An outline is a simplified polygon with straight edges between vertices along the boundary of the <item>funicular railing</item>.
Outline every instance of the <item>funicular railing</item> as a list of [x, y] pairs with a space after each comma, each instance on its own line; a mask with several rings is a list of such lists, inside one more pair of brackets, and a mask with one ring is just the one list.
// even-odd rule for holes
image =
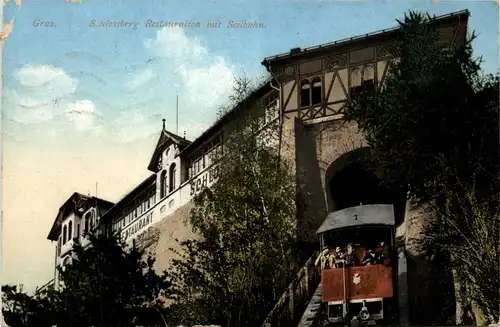
[[321, 279], [320, 267], [315, 266], [314, 262], [319, 253], [318, 252], [314, 252], [297, 274], [297, 277], [292, 281], [287, 289], [280, 298], [263, 323], [262, 327], [269, 327], [292, 326], [297, 324], [301, 317], [308, 303]]

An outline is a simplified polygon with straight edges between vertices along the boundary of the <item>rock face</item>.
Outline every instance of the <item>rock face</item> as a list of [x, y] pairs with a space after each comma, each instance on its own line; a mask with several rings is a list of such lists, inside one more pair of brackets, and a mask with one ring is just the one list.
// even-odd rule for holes
[[426, 224], [430, 219], [432, 214], [428, 208], [411, 203], [408, 203], [405, 218], [406, 227], [405, 244], [407, 255], [413, 259], [419, 259], [423, 258], [426, 254], [423, 244], [425, 236], [425, 228]]
[[429, 208], [424, 206], [419, 206], [413, 203], [408, 203], [405, 218], [406, 229], [405, 238], [405, 247], [408, 265], [408, 285], [410, 316], [410, 323], [413, 325], [447, 325], [454, 324], [455, 320], [455, 306], [454, 286], [450, 262], [446, 258], [430, 259], [424, 247], [423, 243], [426, 236], [426, 227], [433, 214]]

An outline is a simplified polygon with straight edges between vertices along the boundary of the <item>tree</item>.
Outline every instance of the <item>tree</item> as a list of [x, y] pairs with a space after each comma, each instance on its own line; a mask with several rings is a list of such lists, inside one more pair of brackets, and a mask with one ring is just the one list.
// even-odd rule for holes
[[165, 325], [165, 299], [168, 294], [169, 285], [166, 273], [158, 276], [153, 269], [154, 259], [141, 260], [143, 253], [135, 248], [127, 249], [124, 243], [116, 235], [110, 236], [89, 234], [90, 246], [85, 248], [76, 242], [71, 253], [73, 261], [60, 270], [60, 286], [58, 290], [50, 291], [42, 296], [29, 296], [12, 288], [3, 289], [4, 302], [3, 311], [9, 326], [78, 326], [151, 326]]
[[60, 320], [58, 326], [134, 326], [140, 321], [144, 324], [163, 322], [163, 315], [164, 299], [167, 294], [169, 286], [166, 273], [158, 276], [153, 269], [154, 258], [149, 257], [146, 261], [142, 260], [143, 253], [135, 247], [127, 249], [125, 243], [116, 235], [107, 236], [99, 233], [99, 235], [89, 235], [91, 247], [84, 248], [79, 244], [75, 244], [73, 248], [73, 260], [65, 269], [61, 269], [61, 275], [62, 288], [57, 294], [57, 299], [60, 311]]
[[500, 277], [500, 255], [499, 228], [500, 224], [499, 173], [499, 77], [485, 74], [481, 70], [481, 60], [473, 58], [472, 42], [476, 35], [467, 39], [463, 45], [457, 44], [451, 48], [445, 48], [440, 44], [435, 18], [410, 11], [399, 24], [401, 28], [397, 35], [395, 61], [384, 86], [374, 94], [364, 93], [352, 102], [345, 112], [345, 120], [356, 122], [365, 136], [370, 148], [369, 158], [381, 180], [393, 186], [398, 186], [408, 192], [408, 198], [433, 210], [434, 219], [428, 223], [426, 232], [428, 237], [425, 245], [431, 252], [450, 255], [455, 273], [454, 278], [462, 287], [461, 299], [468, 299], [480, 307], [487, 319], [491, 322], [499, 316], [498, 284], [490, 282]]
[[[180, 259], [173, 262], [172, 268], [169, 272], [172, 279], [176, 316], [170, 317], [178, 324], [213, 323], [225, 326], [254, 326], [262, 322], [290, 281], [295, 270], [293, 250], [295, 239], [295, 205], [294, 201], [295, 187], [286, 162], [278, 160], [278, 156], [273, 146], [274, 142], [273, 128], [260, 132], [257, 138], [255, 133], [262, 128], [261, 120], [252, 114], [252, 93], [244, 80], [239, 80], [238, 84], [247, 86], [235, 91], [234, 102], [238, 102], [240, 114], [229, 124], [224, 137], [222, 157], [217, 158], [218, 179], [209, 189], [205, 189], [194, 198], [195, 208], [190, 212], [189, 222], [199, 238], [181, 243]], [[242, 91], [248, 97], [243, 101]]]
[[23, 291], [22, 286], [10, 285], [2, 285], [2, 312], [6, 323], [11, 327], [51, 326], [55, 325], [56, 315], [53, 311], [54, 307], [49, 297], [41, 296], [38, 294], [34, 295], [30, 295]]

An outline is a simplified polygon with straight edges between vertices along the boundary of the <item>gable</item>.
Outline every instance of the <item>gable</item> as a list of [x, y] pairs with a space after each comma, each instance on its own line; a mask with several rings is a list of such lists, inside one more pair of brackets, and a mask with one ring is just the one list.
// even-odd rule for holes
[[181, 151], [191, 143], [191, 142], [173, 133], [169, 132], [165, 129], [162, 129], [158, 141], [151, 158], [147, 169], [153, 172], [158, 172], [157, 164], [160, 157], [164, 150], [172, 144], [176, 144], [179, 148], [179, 151]]

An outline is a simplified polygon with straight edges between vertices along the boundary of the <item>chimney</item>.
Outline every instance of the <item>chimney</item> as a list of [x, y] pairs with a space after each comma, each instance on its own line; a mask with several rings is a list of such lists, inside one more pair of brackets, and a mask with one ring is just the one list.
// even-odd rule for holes
[[186, 139], [186, 130], [184, 130], [184, 133], [183, 138]]

